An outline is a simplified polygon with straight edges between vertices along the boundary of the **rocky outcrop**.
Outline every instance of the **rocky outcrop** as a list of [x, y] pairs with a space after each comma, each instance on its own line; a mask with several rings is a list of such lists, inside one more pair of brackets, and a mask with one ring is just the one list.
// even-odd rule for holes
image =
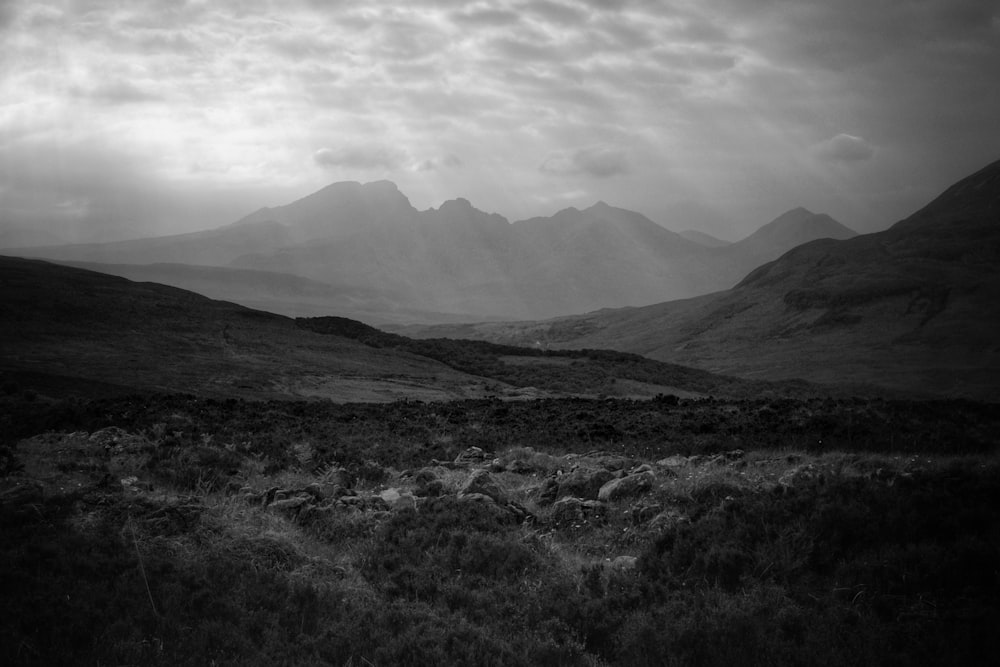
[[481, 494], [489, 497], [499, 504], [505, 504], [508, 500], [507, 496], [504, 490], [490, 473], [485, 470], [476, 470], [468, 478], [459, 491], [459, 496], [464, 496], [474, 494]]
[[655, 478], [655, 473], [650, 470], [646, 470], [641, 472], [612, 480], [603, 485], [598, 492], [598, 500], [607, 502], [619, 499], [637, 496], [651, 489]]

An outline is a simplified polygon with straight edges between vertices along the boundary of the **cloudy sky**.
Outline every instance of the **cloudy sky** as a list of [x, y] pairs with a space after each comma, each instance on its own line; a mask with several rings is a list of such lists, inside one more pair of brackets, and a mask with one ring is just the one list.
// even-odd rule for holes
[[139, 0], [0, 1], [0, 223], [55, 227], [77, 239], [135, 236], [225, 225], [263, 205], [281, 205], [334, 181], [392, 179], [419, 209], [459, 196], [512, 220], [602, 201], [642, 212], [673, 230], [695, 228], [736, 239], [795, 205], [826, 213], [863, 232], [884, 228], [924, 204], [947, 185], [1000, 156], [1000, 2], [989, 0], [517, 0], [501, 1]]

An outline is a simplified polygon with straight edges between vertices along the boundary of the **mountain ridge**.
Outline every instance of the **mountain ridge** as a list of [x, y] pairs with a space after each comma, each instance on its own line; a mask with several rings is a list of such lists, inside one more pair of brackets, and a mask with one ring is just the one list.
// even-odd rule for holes
[[[510, 222], [498, 214], [479, 211], [464, 197], [444, 201], [439, 207], [418, 212], [394, 183], [346, 181], [332, 184], [287, 205], [259, 209], [234, 223], [203, 232], [102, 244], [24, 249], [17, 254], [45, 259], [110, 264], [190, 264], [289, 274], [330, 285], [336, 293], [378, 294], [371, 303], [345, 307], [344, 300], [331, 298], [328, 311], [378, 322], [403, 322], [410, 312], [414, 321], [452, 321], [464, 315], [478, 319], [519, 319], [568, 315], [607, 307], [638, 306], [706, 293], [732, 286], [752, 268], [788, 249], [791, 224], [762, 240], [712, 249], [687, 239], [639, 213], [600, 201], [585, 209], [565, 208], [550, 216]], [[233, 294], [232, 285], [209, 285], [202, 270], [199, 284], [211, 294]], [[240, 301], [254, 306], [278, 302], [277, 293]], [[193, 286], [192, 279], [177, 272], [177, 285]]]
[[1000, 230], [996, 213], [1000, 207], [1000, 162], [996, 162], [951, 186], [926, 206], [884, 231], [842, 239], [818, 239], [796, 247], [751, 271], [733, 288], [693, 298], [540, 321], [399, 329], [411, 336], [452, 335], [512, 344], [533, 344], [555, 348], [607, 347], [741, 377], [777, 379], [801, 378], [817, 382], [860, 382], [945, 396], [963, 396], [995, 401], [1000, 394], [1000, 349], [995, 340], [1000, 327]]

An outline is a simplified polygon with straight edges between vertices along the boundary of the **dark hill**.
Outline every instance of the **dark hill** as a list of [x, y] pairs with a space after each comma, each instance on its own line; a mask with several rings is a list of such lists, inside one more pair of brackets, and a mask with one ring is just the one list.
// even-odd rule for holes
[[484, 381], [459, 373], [442, 364], [397, 350], [377, 350], [344, 337], [323, 336], [298, 328], [293, 319], [206, 298], [191, 292], [152, 283], [138, 283], [104, 274], [39, 261], [0, 257], [0, 368], [9, 378], [48, 376], [66, 378], [69, 383], [90, 381], [136, 389], [183, 392], [209, 396], [267, 398], [328, 398], [336, 400], [391, 400], [402, 397], [437, 399], [483, 395]]

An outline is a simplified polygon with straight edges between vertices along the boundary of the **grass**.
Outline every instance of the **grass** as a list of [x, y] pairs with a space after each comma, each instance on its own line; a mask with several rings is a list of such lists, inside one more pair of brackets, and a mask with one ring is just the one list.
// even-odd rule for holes
[[[863, 402], [852, 407], [902, 425], [917, 415], [940, 426], [944, 451], [849, 450], [762, 446], [722, 457], [698, 444], [703, 417], [750, 428], [760, 407], [736, 402], [681, 402], [657, 408], [690, 428], [657, 447], [643, 440], [529, 440], [532, 444], [467, 438], [494, 432], [478, 410], [489, 409], [502, 427], [544, 414], [546, 424], [601, 419], [600, 409], [642, 410], [663, 435], [663, 424], [647, 414], [658, 406], [576, 401], [531, 405], [397, 405], [394, 412], [373, 406], [333, 407], [147, 400], [100, 402], [60, 419], [67, 429], [19, 442], [9, 449], [13, 463], [0, 481], [0, 498], [33, 479], [45, 480], [46, 496], [29, 511], [12, 501], [0, 502], [5, 539], [0, 546], [0, 660], [11, 665], [70, 664], [525, 664], [603, 665], [624, 664], [974, 664], [995, 655], [1000, 544], [1000, 459], [972, 433], [986, 425], [960, 419], [968, 450], [956, 454], [946, 409]], [[570, 523], [555, 522], [553, 506], [538, 497], [546, 477], [601, 467], [609, 452], [627, 458], [626, 471], [647, 463], [656, 472], [654, 487]], [[264, 507], [259, 494], [275, 487], [292, 491], [337, 480], [363, 500], [356, 507], [318, 500], [307, 513]], [[529, 520], [499, 506], [461, 500], [454, 495], [476, 468], [488, 468], [509, 498], [529, 510]], [[800, 413], [800, 403], [768, 406], [782, 420], [799, 416], [805, 429], [838, 420], [847, 406], [833, 401]], [[387, 509], [372, 499], [387, 489], [423, 495], [431, 479], [440, 482], [436, 496], [423, 496], [416, 508]], [[441, 465], [475, 441], [501, 464]], [[87, 435], [109, 420], [124, 431], [113, 447]], [[279, 440], [265, 425], [293, 428]], [[127, 488], [119, 480], [128, 475], [140, 482]]]

